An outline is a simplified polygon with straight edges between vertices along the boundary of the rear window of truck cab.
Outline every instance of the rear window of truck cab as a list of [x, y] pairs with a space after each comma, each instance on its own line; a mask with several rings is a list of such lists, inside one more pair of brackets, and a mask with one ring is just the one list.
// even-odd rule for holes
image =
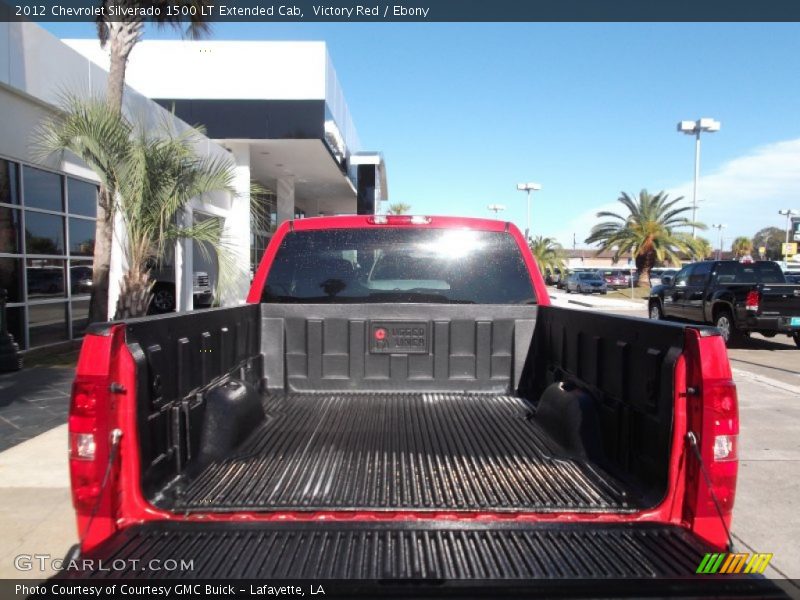
[[781, 284], [785, 283], [785, 278], [779, 264], [769, 261], [763, 261], [748, 263], [742, 263], [731, 261], [725, 261], [717, 264], [715, 271], [715, 276], [717, 284]]
[[374, 229], [338, 229], [289, 232], [282, 242], [269, 271], [261, 302], [280, 303], [424, 302], [491, 304], [533, 304], [536, 300], [530, 277], [517, 243], [509, 233], [453, 229], [378, 228]]

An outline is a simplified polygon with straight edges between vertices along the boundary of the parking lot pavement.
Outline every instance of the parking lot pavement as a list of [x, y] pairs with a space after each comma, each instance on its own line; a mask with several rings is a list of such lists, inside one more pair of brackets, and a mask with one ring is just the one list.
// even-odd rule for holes
[[74, 368], [62, 366], [34, 366], [15, 372], [0, 374], [0, 452], [32, 438], [66, 422], [71, 384], [74, 376]]

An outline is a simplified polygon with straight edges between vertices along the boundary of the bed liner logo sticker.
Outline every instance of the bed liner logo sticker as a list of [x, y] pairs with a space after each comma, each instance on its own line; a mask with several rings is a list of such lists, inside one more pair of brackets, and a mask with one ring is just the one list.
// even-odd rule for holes
[[369, 349], [370, 353], [385, 354], [403, 354], [428, 353], [429, 322], [405, 321], [374, 321], [370, 323]]
[[707, 553], [700, 563], [696, 571], [697, 574], [763, 574], [769, 564], [773, 555], [772, 553]]

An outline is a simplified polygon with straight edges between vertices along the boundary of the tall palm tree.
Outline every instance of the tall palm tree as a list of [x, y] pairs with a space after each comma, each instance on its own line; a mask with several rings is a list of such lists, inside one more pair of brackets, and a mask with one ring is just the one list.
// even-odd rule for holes
[[[110, 59], [107, 86], [107, 100], [110, 106], [117, 111], [121, 111], [124, 89], [127, 62], [134, 47], [141, 39], [144, 31], [145, 19], [131, 17], [121, 21], [109, 16], [97, 19], [97, 33], [102, 48], [108, 46]], [[209, 20], [212, 15], [213, 4], [211, 0], [101, 0], [104, 15], [110, 15], [109, 7], [112, 5], [127, 9], [152, 7], [160, 9], [158, 16], [147, 18], [160, 26], [170, 26], [180, 31], [183, 36], [192, 39], [197, 39], [206, 35], [210, 32]]]
[[529, 246], [540, 270], [543, 271], [547, 268], [553, 270], [557, 268], [560, 269], [564, 267], [563, 252], [561, 245], [553, 238], [540, 236], [537, 236], [529, 241]]
[[[210, 5], [211, 0], [101, 0], [104, 15], [108, 15], [97, 20], [97, 33], [102, 48], [108, 46], [110, 62], [106, 96], [108, 105], [113, 112], [121, 113], [127, 64], [131, 52], [143, 35], [145, 20], [140, 18], [129, 18], [119, 21], [110, 16], [109, 5], [128, 9], [152, 6], [160, 9], [159, 15], [153, 19], [158, 25], [167, 25], [180, 29], [186, 37], [197, 38], [208, 33], [210, 29], [208, 20], [212, 11], [203, 9]], [[114, 217], [115, 194], [102, 183], [98, 195], [93, 268], [93, 281], [89, 315], [89, 322], [105, 321], [107, 317], [109, 275]]]
[[166, 126], [158, 134], [149, 136], [101, 100], [82, 101], [73, 98], [64, 110], [41, 124], [38, 136], [41, 151], [50, 153], [68, 150], [84, 158], [110, 192], [115, 195], [118, 210], [126, 226], [126, 234], [121, 241], [127, 262], [116, 310], [116, 319], [145, 315], [152, 296], [151, 292], [154, 281], [150, 277], [150, 265], [165, 258], [169, 247], [180, 239], [193, 239], [202, 253], [208, 253], [209, 246], [216, 249], [221, 285], [234, 270], [223, 233], [223, 223], [215, 218], [185, 225], [180, 218], [183, 209], [193, 197], [220, 190], [232, 190], [233, 173], [231, 164], [226, 160], [197, 156], [194, 151], [200, 132], [194, 129], [178, 135]]
[[411, 205], [401, 202], [389, 204], [388, 210], [388, 214], [394, 215], [398, 215], [407, 214], [411, 209]]
[[734, 239], [732, 243], [732, 252], [736, 258], [741, 258], [745, 256], [751, 255], [754, 246], [752, 241], [749, 237], [741, 236]]
[[668, 261], [676, 264], [680, 262], [680, 253], [691, 255], [696, 252], [697, 242], [689, 234], [677, 230], [693, 227], [701, 230], [707, 227], [701, 223], [694, 223], [682, 215], [691, 210], [690, 206], [680, 207], [676, 206], [684, 198], [669, 199], [667, 194], [662, 191], [654, 196], [643, 189], [637, 198], [623, 192], [618, 200], [628, 211], [627, 216], [608, 211], [597, 212], [597, 217], [614, 219], [599, 223], [592, 228], [586, 243], [600, 243], [600, 252], [615, 248], [615, 261], [622, 254], [630, 251], [634, 254], [636, 267], [640, 274], [638, 287], [648, 287], [650, 271], [656, 262]]
[[695, 241], [695, 248], [692, 257], [698, 260], [704, 260], [710, 258], [714, 253], [714, 249], [711, 243], [707, 238], [697, 237]]

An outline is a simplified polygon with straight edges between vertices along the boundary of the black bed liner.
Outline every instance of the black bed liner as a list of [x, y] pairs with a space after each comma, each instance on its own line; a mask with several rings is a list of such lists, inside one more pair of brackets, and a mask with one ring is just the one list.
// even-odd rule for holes
[[635, 510], [638, 506], [620, 483], [583, 460], [567, 457], [531, 417], [530, 406], [521, 398], [504, 395], [461, 393], [375, 394], [311, 393], [271, 395], [265, 398], [266, 420], [228, 457], [212, 462], [193, 478], [185, 478], [161, 499], [160, 505], [181, 512], [217, 512], [266, 509], [315, 509], [513, 510], [606, 512]]
[[[620, 578], [683, 577], [692, 575], [707, 549], [686, 529], [669, 525], [645, 523], [606, 524], [488, 523], [444, 521], [408, 522], [380, 522], [209, 523], [164, 521], [129, 527], [81, 558], [100, 559], [107, 565], [118, 559], [138, 558], [137, 569], [150, 564], [163, 564], [167, 558], [194, 562], [192, 571], [97, 571], [83, 574], [95, 577], [149, 577], [267, 579], [363, 579], [476, 580], [532, 579]], [[79, 572], [66, 574], [80, 576]]]

